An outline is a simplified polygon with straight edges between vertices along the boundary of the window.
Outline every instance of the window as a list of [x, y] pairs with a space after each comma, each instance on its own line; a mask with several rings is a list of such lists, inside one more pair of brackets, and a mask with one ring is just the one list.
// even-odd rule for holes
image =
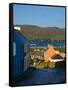
[[16, 44], [17, 43], [13, 42], [13, 56], [17, 55], [16, 54]]
[[24, 52], [26, 53], [28, 48], [28, 44], [24, 44]]

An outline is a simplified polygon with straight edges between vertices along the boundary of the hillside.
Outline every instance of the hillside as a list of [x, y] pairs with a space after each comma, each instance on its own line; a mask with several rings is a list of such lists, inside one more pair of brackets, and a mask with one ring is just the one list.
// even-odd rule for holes
[[38, 40], [36, 39], [43, 40], [41, 39], [45, 40], [47, 39], [54, 40], [65, 40], [65, 31], [66, 30], [55, 27], [43, 27], [45, 28], [41, 27], [40, 27], [32, 25], [17, 25], [15, 26], [20, 26], [21, 28], [21, 33], [25, 36], [30, 40]]

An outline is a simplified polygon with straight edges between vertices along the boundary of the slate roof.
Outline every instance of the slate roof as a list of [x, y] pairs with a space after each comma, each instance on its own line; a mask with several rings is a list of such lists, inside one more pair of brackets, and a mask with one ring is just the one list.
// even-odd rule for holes
[[50, 58], [52, 59], [63, 59], [63, 58], [60, 54], [56, 54], [52, 57]]

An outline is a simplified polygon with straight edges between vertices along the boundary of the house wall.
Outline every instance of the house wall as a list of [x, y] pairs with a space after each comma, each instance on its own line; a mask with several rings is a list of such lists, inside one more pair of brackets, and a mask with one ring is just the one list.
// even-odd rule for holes
[[29, 55], [27, 53], [26, 56], [24, 58], [24, 71], [26, 71], [30, 66], [30, 62]]
[[12, 72], [13, 76], [14, 79], [20, 75], [24, 72], [24, 56], [23, 58], [24, 54], [23, 56], [24, 52], [24, 48], [23, 50], [24, 45], [25, 44], [21, 42], [20, 37], [19, 39], [15, 33], [14, 36], [14, 40], [13, 41], [16, 45], [15, 49], [16, 47], [16, 53], [17, 54], [13, 55], [12, 65], [12, 69], [13, 73]]
[[26, 44], [24, 46], [24, 55], [25, 53], [24, 60], [24, 71], [25, 71], [30, 67], [30, 63], [29, 52], [29, 46], [30, 45]]
[[51, 62], [57, 62], [64, 61], [64, 59], [50, 59]]
[[34, 55], [31, 55], [31, 59], [34, 59], [35, 58]]
[[43, 59], [43, 56], [33, 55], [31, 55], [31, 59], [41, 59], [39, 60]]
[[[12, 75], [13, 79], [17, 78], [18, 77], [24, 73], [25, 71], [25, 69], [23, 69], [27, 66], [26, 65], [24, 67], [24, 63], [27, 62], [27, 60], [24, 62], [24, 57], [26, 53], [26, 51], [24, 54], [24, 44], [23, 37], [22, 37], [19, 35], [17, 35], [19, 34], [14, 32], [13, 35], [14, 35], [13, 38], [12, 43], [16, 43], [16, 48], [15, 46], [16, 50], [16, 54], [12, 56]], [[12, 44], [12, 48], [13, 50], [13, 46]], [[27, 69], [29, 67], [25, 68]]]

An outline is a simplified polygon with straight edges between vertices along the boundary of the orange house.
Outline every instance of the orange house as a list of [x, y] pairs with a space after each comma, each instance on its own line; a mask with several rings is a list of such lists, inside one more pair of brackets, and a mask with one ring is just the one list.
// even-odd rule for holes
[[[49, 45], [48, 46], [48, 50], [47, 48], [46, 52], [44, 52], [44, 58], [45, 62], [51, 61], [60, 61], [64, 60], [65, 56], [65, 53], [63, 52], [59, 53], [61, 52], [55, 50], [53, 46]], [[54, 60], [51, 59], [55, 56], [58, 55], [62, 58], [59, 60], [58, 60], [59, 58], [56, 60], [52, 59]]]
[[53, 46], [49, 45], [48, 44], [48, 48], [46, 52], [44, 52], [44, 56], [45, 62], [48, 62], [52, 56], [54, 56], [56, 53], [56, 51]]

